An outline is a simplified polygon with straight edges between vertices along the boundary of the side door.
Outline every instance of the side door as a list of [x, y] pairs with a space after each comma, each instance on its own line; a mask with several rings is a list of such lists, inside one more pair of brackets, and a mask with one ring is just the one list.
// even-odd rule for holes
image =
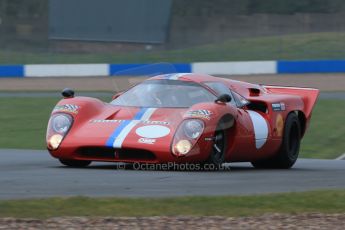
[[272, 141], [271, 130], [271, 126], [269, 120], [269, 110], [265, 106], [260, 105], [256, 108], [252, 107], [254, 102], [250, 102], [243, 97], [239, 94], [233, 91], [233, 94], [238, 103], [239, 107], [243, 108], [242, 112], [246, 114], [246, 116], [242, 116], [247, 119], [246, 125], [247, 123], [248, 130], [251, 134], [251, 139], [254, 140], [254, 148], [252, 148], [251, 154], [243, 154], [243, 156], [247, 156], [251, 159], [254, 159], [251, 157], [262, 157], [266, 155], [268, 156], [278, 147], [277, 142]]

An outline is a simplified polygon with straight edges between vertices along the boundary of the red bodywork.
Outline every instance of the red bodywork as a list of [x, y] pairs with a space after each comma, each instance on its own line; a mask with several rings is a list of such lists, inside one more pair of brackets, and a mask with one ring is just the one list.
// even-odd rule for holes
[[[197, 74], [180, 74], [177, 81], [192, 81], [202, 85], [214, 94], [216, 94], [203, 83], [208, 82], [220, 82], [252, 103], [242, 107], [237, 107], [230, 103], [203, 103], [197, 104], [190, 108], [157, 108], [151, 115], [148, 122], [137, 121], [124, 138], [120, 148], [107, 145], [109, 139], [124, 121], [133, 121], [142, 108], [115, 106], [93, 98], [81, 97], [62, 99], [57, 106], [74, 105], [78, 106], [78, 111], [71, 112], [67, 110], [63, 111], [53, 111], [52, 115], [59, 113], [67, 113], [73, 116], [73, 124], [57, 150], [49, 150], [53, 157], [61, 159], [119, 162], [141, 162], [152, 163], [175, 162], [179, 163], [188, 162], [202, 162], [208, 158], [212, 147], [211, 139], [214, 135], [218, 122], [225, 117], [230, 117], [234, 121], [232, 126], [227, 131], [227, 147], [225, 157], [226, 162], [251, 161], [266, 158], [275, 154], [279, 149], [282, 142], [282, 136], [285, 119], [289, 113], [297, 113], [302, 127], [303, 135], [310, 121], [312, 110], [319, 93], [318, 89], [289, 87], [265, 86]], [[190, 152], [182, 157], [175, 156], [172, 152], [172, 145], [175, 133], [182, 121], [191, 118], [185, 115], [190, 111], [198, 111], [205, 110], [212, 112], [209, 116], [201, 116], [197, 118], [204, 121], [205, 129]], [[169, 133], [162, 137], [156, 138], [154, 143], [139, 140], [143, 137], [138, 135], [138, 128], [154, 124], [166, 127]], [[164, 74], [147, 80], [164, 78]], [[274, 110], [273, 106], [278, 104], [282, 106]]]

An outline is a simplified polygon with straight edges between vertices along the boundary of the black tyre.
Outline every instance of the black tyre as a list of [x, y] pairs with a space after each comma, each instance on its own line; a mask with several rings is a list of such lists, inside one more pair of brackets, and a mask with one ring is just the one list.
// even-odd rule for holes
[[295, 163], [298, 157], [299, 153], [301, 137], [301, 126], [298, 117], [295, 113], [290, 113], [287, 118], [284, 127], [283, 137], [282, 144], [276, 156], [272, 158], [252, 162], [252, 165], [256, 168], [271, 168], [288, 169], [292, 167]]
[[213, 143], [212, 150], [209, 156], [209, 157], [205, 163], [214, 165], [217, 167], [224, 163], [225, 159], [225, 154], [227, 147], [226, 142], [227, 136], [223, 126], [222, 124], [223, 123], [219, 124], [215, 132], [214, 140]]
[[66, 166], [77, 168], [81, 168], [86, 167], [91, 164], [91, 161], [75, 160], [67, 160], [59, 159], [60, 163]]

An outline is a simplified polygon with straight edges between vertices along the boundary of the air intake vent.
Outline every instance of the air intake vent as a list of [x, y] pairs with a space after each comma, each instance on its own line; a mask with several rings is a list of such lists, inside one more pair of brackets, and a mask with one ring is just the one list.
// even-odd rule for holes
[[83, 157], [98, 159], [114, 159], [115, 157], [115, 151], [113, 148], [101, 147], [83, 147], [78, 149], [78, 155], [82, 156]]
[[127, 160], [140, 161], [142, 160], [147, 161], [151, 161], [156, 159], [156, 156], [151, 152], [146, 150], [130, 149], [116, 149], [105, 147], [82, 147], [78, 149], [77, 154], [82, 157], [94, 159], [106, 159]]

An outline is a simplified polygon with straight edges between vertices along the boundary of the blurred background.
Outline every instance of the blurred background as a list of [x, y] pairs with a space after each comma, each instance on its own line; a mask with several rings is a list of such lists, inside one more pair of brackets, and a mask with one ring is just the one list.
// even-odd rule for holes
[[[345, 127], [339, 126], [339, 120], [343, 120], [345, 108], [345, 1], [339, 0], [129, 0], [0, 0], [0, 112], [1, 129], [6, 131], [0, 134], [0, 148], [44, 149], [44, 138], [47, 121], [52, 108], [60, 98], [60, 90], [66, 87], [74, 88], [77, 95], [97, 97], [105, 101], [110, 101], [113, 94], [143, 80], [139, 77], [119, 77], [118, 70], [139, 64], [164, 62], [173, 64], [182, 63], [178, 72], [194, 71], [195, 65], [190, 63], [200, 62], [204, 67], [195, 72], [215, 74], [211, 71], [223, 70], [221, 76], [255, 83], [304, 87], [315, 87], [321, 89], [321, 95], [315, 109], [310, 129], [303, 141], [301, 153], [302, 157], [325, 158], [337, 158], [345, 152]], [[290, 71], [280, 72], [281, 63]], [[208, 72], [209, 65], [203, 62], [216, 63]], [[66, 64], [89, 64], [94, 65], [77, 65], [71, 66]], [[58, 66], [41, 64], [65, 64]], [[245, 63], [237, 65], [233, 61]]]
[[345, 2], [341, 0], [180, 0], [97, 0], [0, 0], [0, 64], [64, 63], [118, 63], [151, 62], [238, 61], [247, 60], [283, 60], [342, 59], [345, 53]]

